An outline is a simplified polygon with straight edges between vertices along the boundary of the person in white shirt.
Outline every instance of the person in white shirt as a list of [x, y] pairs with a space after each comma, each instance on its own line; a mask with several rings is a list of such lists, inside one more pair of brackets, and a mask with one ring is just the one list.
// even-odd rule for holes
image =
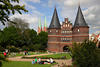
[[51, 57], [50, 59], [50, 63], [53, 63], [53, 59]]
[[39, 58], [38, 61], [39, 64], [41, 62], [41, 58]]

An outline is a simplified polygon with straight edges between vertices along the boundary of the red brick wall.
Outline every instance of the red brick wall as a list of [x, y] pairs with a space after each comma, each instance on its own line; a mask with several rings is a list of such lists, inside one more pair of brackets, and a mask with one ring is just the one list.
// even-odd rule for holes
[[[82, 42], [89, 39], [89, 28], [87, 27], [75, 27], [74, 29], [73, 27], [73, 31], [72, 38], [73, 42]], [[79, 33], [78, 31], [79, 28]]]
[[[89, 39], [89, 27], [74, 27], [72, 30], [72, 24], [67, 20], [69, 19], [64, 19], [66, 20], [62, 23], [61, 28], [62, 29], [49, 29], [48, 27], [48, 50], [54, 52], [63, 52], [63, 47], [65, 46], [72, 47], [72, 42], [82, 42], [87, 39]], [[66, 40], [64, 41], [60, 38], [66, 38], [64, 39], [70, 38], [68, 39], [72, 38], [71, 39], [70, 41]], [[64, 33], [61, 32], [65, 31], [64, 32]], [[79, 32], [78, 30], [79, 28]]]

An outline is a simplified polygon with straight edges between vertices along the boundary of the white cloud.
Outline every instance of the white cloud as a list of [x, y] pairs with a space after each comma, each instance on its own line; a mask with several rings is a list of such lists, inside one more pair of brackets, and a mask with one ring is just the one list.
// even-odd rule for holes
[[36, 28], [38, 24], [37, 25], [38, 21], [38, 17], [36, 16], [34, 16], [29, 14], [25, 14], [19, 15], [21, 14], [17, 14], [10, 16], [10, 19], [16, 18], [20, 18], [24, 20], [28, 23], [29, 23], [29, 27], [32, 29], [36, 29], [34, 30], [38, 29]]
[[[28, 2], [39, 3], [40, 3], [40, 0], [20, 0], [20, 3], [13, 3], [13, 5], [17, 5], [18, 4], [22, 6], [23, 5], [25, 5], [25, 7], [31, 10], [33, 10], [28, 12], [29, 13], [24, 14], [24, 13], [21, 15], [17, 13], [15, 15], [11, 15], [10, 18], [11, 19], [16, 18], [20, 18], [24, 20], [28, 23], [29, 23], [29, 27], [32, 29], [33, 29], [37, 30], [38, 26], [38, 18], [41, 16], [43, 16], [43, 14], [39, 12], [36, 8], [37, 7], [33, 7], [35, 6], [29, 4]], [[30, 13], [31, 13], [31, 14], [30, 15]]]
[[77, 1], [71, 0], [65, 0], [64, 3], [64, 5], [69, 6], [73, 6], [77, 4]]
[[[37, 9], [35, 7], [27, 3], [27, 1], [30, 1], [28, 0], [27, 0], [23, 1], [25, 0], [20, 0], [20, 2], [19, 3], [15, 2], [12, 2], [13, 5], [22, 5], [20, 6], [26, 5], [24, 6], [30, 9]], [[32, 1], [33, 1], [34, 0], [32, 0]]]
[[88, 20], [95, 19], [95, 15], [93, 14], [90, 14], [86, 17]]
[[40, 0], [26, 0], [24, 1], [29, 1], [35, 3], [40, 3]]

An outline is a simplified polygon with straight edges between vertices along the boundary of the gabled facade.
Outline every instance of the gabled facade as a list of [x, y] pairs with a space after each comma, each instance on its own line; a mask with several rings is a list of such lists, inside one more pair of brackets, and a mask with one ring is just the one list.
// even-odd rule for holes
[[56, 52], [60, 52], [67, 51], [68, 47], [72, 47], [72, 42], [83, 42], [85, 40], [89, 39], [89, 27], [85, 20], [80, 7], [79, 5], [77, 14], [76, 19], [74, 25], [72, 25], [72, 23], [67, 19], [69, 18], [65, 18], [64, 22], [62, 22], [62, 25], [60, 24], [56, 8], [55, 7], [54, 11], [50, 25], [48, 29], [48, 49], [47, 47], [48, 51]]

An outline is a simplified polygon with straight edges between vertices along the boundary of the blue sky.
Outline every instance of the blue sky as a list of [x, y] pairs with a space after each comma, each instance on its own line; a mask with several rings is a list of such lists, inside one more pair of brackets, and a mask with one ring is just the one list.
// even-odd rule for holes
[[[89, 24], [90, 28], [90, 34], [95, 33], [99, 33], [100, 31], [100, 7], [99, 8], [100, 4], [100, 0], [79, 0], [81, 1], [77, 0], [20, 0], [20, 3], [18, 4], [23, 5], [27, 6], [25, 8], [30, 12], [26, 13], [22, 12], [24, 13], [21, 15], [17, 13], [15, 15], [11, 15], [10, 18], [11, 19], [15, 18], [15, 17], [24, 19], [26, 21], [31, 25], [28, 26], [32, 29], [33, 29], [37, 30], [38, 26], [39, 17], [41, 17], [41, 21], [43, 26], [44, 24], [44, 19], [45, 15], [47, 19], [47, 23], [48, 27], [51, 21], [52, 16], [54, 11], [55, 6], [56, 6], [60, 22], [62, 23], [63, 22], [65, 17], [68, 17], [71, 22], [74, 23], [76, 17], [77, 11], [77, 9], [80, 1], [81, 8], [86, 21]], [[0, 27], [1, 28], [3, 28], [2, 24]], [[18, 3], [12, 3], [15, 5]]]

